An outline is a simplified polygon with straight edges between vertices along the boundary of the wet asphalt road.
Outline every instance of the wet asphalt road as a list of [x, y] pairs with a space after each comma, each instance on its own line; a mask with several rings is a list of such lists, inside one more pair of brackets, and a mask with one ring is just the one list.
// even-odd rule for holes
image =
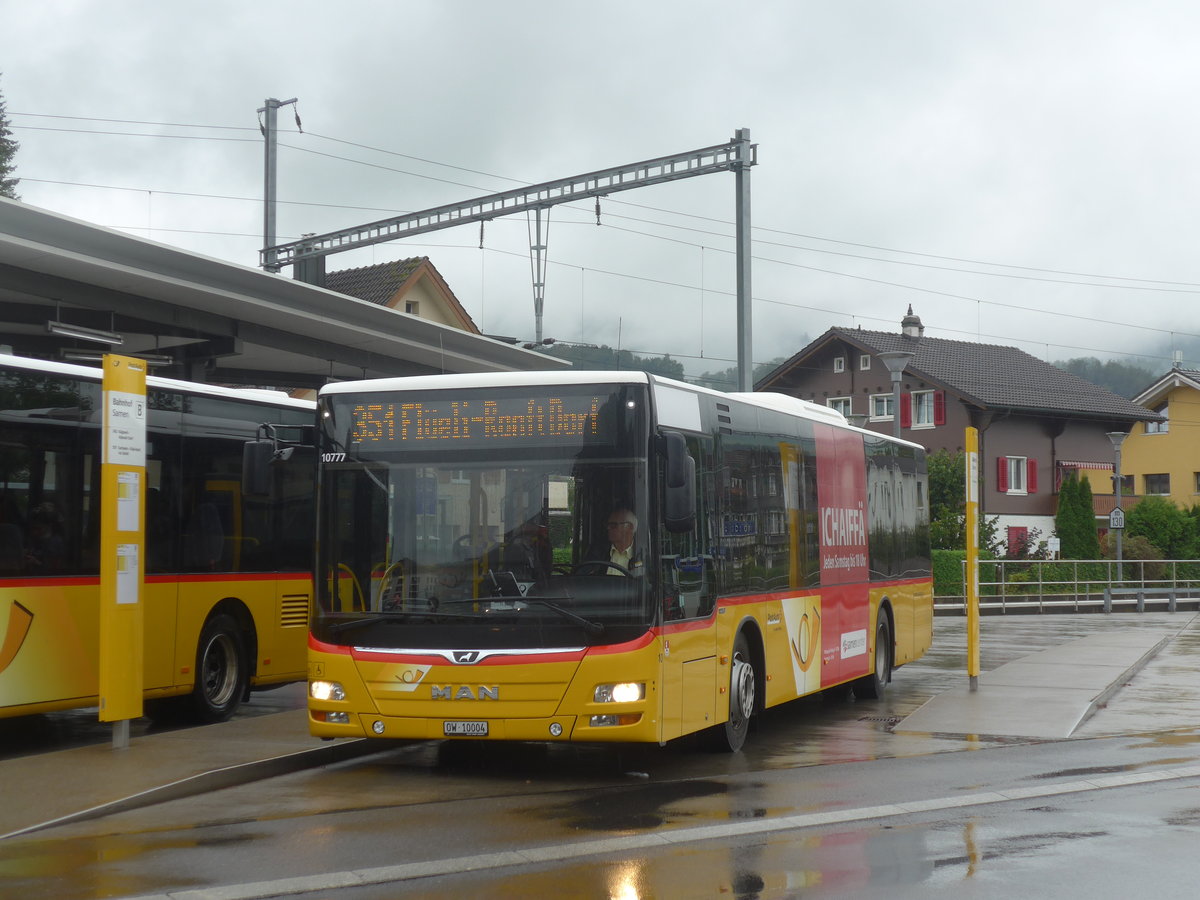
[[[0, 879], [25, 898], [126, 896], [301, 876], [317, 886], [332, 873], [426, 860], [467, 859], [529, 847], [557, 848], [545, 864], [492, 867], [484, 874], [449, 874], [339, 892], [339, 898], [418, 896], [529, 896], [644, 897], [937, 896], [966, 891], [971, 896], [1010, 896], [1017, 886], [1034, 895], [1110, 897], [1181, 876], [1178, 849], [1200, 836], [1200, 792], [1194, 777], [1101, 791], [1088, 787], [1089, 779], [1163, 772], [1200, 762], [1200, 689], [1186, 683], [1189, 657], [1200, 650], [1193, 632], [1164, 651], [1068, 742], [979, 741], [892, 734], [889, 728], [931, 696], [964, 680], [964, 619], [938, 619], [934, 652], [899, 672], [883, 702], [836, 702], [813, 697], [770, 712], [744, 752], [730, 757], [706, 753], [685, 742], [662, 749], [429, 743], [393, 745], [368, 758], [56, 829], [0, 844]], [[1100, 629], [1153, 627], [1165, 621], [1156, 614], [985, 618], [984, 669]], [[871, 820], [703, 839], [700, 826], [766, 827], [783, 817], [852, 811], [883, 803], [929, 803], [928, 811], [894, 813]], [[1035, 793], [1024, 801], [956, 806], [957, 801], [996, 788]], [[610, 838], [635, 842], [617, 853], [572, 859], [572, 849]], [[287, 708], [293, 688], [259, 696]], [[671, 833], [685, 840], [665, 848], [653, 841]], [[60, 724], [54, 740], [82, 740]]]

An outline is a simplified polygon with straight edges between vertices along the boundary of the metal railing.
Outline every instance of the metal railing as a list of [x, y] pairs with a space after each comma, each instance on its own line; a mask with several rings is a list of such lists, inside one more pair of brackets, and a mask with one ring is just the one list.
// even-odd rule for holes
[[[1173, 611], [1182, 603], [1194, 608], [1200, 607], [1200, 560], [1127, 560], [1119, 564], [1114, 560], [1000, 560], [979, 561], [980, 612], [989, 613], [1026, 612], [1108, 612], [1125, 607], [1143, 611], [1151, 607]], [[965, 598], [961, 596], [937, 596], [934, 611], [941, 612], [965, 611]]]

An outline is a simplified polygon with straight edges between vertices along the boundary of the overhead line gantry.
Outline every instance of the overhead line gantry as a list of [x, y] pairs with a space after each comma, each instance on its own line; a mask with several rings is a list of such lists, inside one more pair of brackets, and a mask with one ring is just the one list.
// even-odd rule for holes
[[757, 145], [750, 142], [750, 129], [738, 129], [733, 139], [727, 143], [515, 189], [322, 234], [304, 236], [301, 240], [267, 247], [261, 251], [261, 265], [269, 271], [278, 271], [283, 265], [293, 265], [295, 278], [319, 284], [323, 280], [324, 256], [339, 252], [530, 210], [538, 217], [533, 244], [536, 341], [542, 341], [542, 309], [544, 298], [545, 245], [542, 240], [541, 214], [551, 206], [718, 172], [733, 171], [737, 178], [735, 223], [739, 390], [752, 391], [750, 208], [749, 168], [757, 163]]

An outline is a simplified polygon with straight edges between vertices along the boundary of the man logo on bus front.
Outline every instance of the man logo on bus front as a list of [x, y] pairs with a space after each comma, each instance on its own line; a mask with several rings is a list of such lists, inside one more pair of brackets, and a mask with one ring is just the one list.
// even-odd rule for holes
[[480, 651], [454, 651], [453, 654], [455, 664], [472, 664], [478, 661], [480, 657]]

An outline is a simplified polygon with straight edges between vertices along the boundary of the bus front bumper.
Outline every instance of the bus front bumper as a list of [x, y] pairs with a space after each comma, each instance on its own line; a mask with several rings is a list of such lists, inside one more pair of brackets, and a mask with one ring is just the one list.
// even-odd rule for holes
[[[528, 741], [629, 742], [646, 742], [659, 740], [653, 720], [642, 715], [621, 717], [616, 721], [593, 724], [592, 718], [561, 715], [544, 718], [493, 718], [482, 720], [439, 718], [394, 717], [374, 715], [349, 714], [345, 722], [326, 722], [327, 713], [309, 710], [310, 734], [324, 738], [379, 738], [405, 740], [483, 740]], [[606, 720], [617, 717], [601, 717]]]

